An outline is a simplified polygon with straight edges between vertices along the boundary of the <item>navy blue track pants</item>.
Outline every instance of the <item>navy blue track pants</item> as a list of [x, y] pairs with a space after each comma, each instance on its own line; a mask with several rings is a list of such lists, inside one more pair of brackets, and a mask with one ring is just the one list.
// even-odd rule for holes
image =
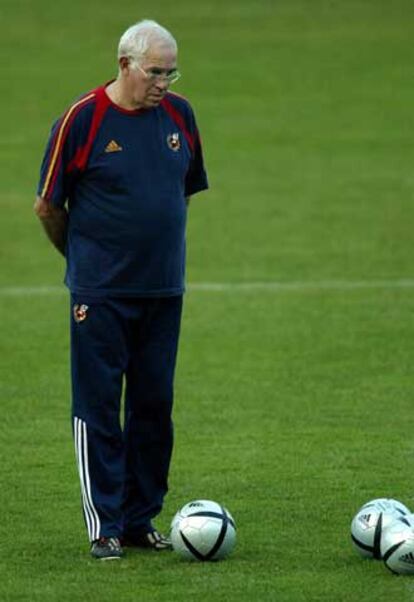
[[[94, 299], [72, 294], [71, 308], [72, 419], [77, 462], [79, 472], [84, 515], [90, 542], [102, 536], [118, 536], [139, 534], [151, 527], [151, 519], [159, 513], [168, 488], [167, 481], [173, 442], [173, 430], [171, 417], [173, 401], [173, 383], [181, 319], [182, 297]], [[122, 428], [120, 416], [121, 401], [123, 390], [125, 415]]]

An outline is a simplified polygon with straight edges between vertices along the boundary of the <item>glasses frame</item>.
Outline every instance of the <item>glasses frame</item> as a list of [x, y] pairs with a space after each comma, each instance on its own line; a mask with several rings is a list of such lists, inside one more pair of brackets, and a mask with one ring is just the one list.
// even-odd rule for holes
[[168, 83], [170, 85], [176, 82], [181, 77], [181, 73], [177, 70], [174, 70], [171, 74], [166, 73], [162, 73], [158, 74], [150, 73], [151, 69], [147, 71], [138, 65], [138, 68], [145, 77], [149, 80], [155, 81], [160, 80], [166, 80]]

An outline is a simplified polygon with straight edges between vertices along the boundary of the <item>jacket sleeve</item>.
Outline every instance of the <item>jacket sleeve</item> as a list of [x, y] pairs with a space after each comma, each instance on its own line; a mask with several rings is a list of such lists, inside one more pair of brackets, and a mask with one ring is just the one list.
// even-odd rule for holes
[[187, 197], [208, 188], [208, 183], [207, 176], [204, 164], [201, 140], [193, 112], [191, 111], [189, 123], [189, 127], [194, 143], [191, 161], [189, 167], [186, 177], [185, 186], [185, 194]]
[[81, 100], [71, 106], [53, 125], [46, 148], [41, 167], [39, 183], [37, 191], [39, 196], [56, 206], [63, 207], [79, 172], [72, 168], [76, 157], [86, 143], [91, 119], [90, 103]]

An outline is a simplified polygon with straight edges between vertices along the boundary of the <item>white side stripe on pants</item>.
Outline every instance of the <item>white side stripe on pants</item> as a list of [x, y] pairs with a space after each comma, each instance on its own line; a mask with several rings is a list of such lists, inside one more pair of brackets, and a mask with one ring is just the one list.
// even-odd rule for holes
[[92, 499], [88, 460], [87, 431], [87, 426], [85, 422], [74, 416], [74, 436], [76, 456], [80, 480], [83, 506], [90, 542], [100, 538], [100, 520]]

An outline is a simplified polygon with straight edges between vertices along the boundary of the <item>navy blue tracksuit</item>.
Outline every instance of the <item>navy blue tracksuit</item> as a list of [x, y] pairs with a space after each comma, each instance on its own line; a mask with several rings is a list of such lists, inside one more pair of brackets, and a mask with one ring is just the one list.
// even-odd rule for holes
[[[85, 520], [91, 541], [110, 536], [132, 535], [151, 530], [151, 519], [160, 512], [167, 487], [167, 479], [173, 441], [171, 414], [173, 399], [173, 383], [184, 289], [185, 235], [187, 212], [186, 198], [208, 187], [200, 141], [193, 111], [187, 100], [169, 91], [154, 108], [130, 110], [115, 105], [107, 94], [105, 85], [89, 92], [74, 102], [53, 126], [42, 165], [38, 193], [46, 202], [68, 210], [67, 265], [65, 281], [71, 292], [71, 342], [73, 409], [73, 428]], [[125, 412], [123, 429], [120, 422], [120, 404], [124, 385]]]

